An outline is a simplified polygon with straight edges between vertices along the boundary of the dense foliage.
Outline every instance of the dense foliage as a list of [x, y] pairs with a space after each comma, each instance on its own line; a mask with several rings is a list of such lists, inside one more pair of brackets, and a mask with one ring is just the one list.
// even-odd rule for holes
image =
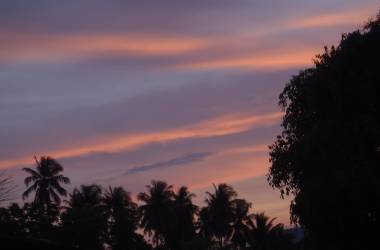
[[316, 57], [314, 67], [302, 71], [291, 79], [280, 96], [280, 104], [284, 109], [285, 113], [282, 124], [283, 132], [270, 148], [271, 165], [268, 179], [271, 185], [281, 190], [283, 195], [293, 194], [294, 198], [291, 206], [292, 220], [306, 228], [310, 245], [316, 245], [321, 249], [343, 249], [348, 246], [358, 249], [370, 249], [370, 245], [377, 242], [380, 223], [380, 80], [380, 13], [377, 18], [366, 25], [364, 29], [343, 35], [339, 46], [325, 49], [324, 53]]

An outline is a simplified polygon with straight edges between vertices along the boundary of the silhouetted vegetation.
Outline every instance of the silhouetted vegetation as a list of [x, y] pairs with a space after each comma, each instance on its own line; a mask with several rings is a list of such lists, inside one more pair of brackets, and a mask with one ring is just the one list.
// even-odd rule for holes
[[340, 44], [336, 47], [326, 48], [324, 53], [316, 57], [314, 67], [302, 71], [291, 79], [281, 94], [279, 104], [286, 110], [282, 123], [283, 131], [271, 148], [270, 157], [272, 162], [268, 180], [272, 186], [280, 189], [283, 195], [293, 194], [294, 198], [291, 205], [292, 220], [305, 228], [307, 237], [306, 246], [310, 248], [315, 247], [319, 249], [374, 249], [378, 242], [380, 219], [380, 69], [380, 12], [376, 19], [370, 22], [362, 29], [342, 36]]
[[231, 186], [224, 184], [214, 185], [214, 192], [207, 193], [206, 206], [200, 209], [193, 203], [192, 199], [195, 195], [184, 186], [175, 191], [173, 187], [162, 181], [153, 181], [147, 187], [147, 191], [140, 193], [137, 197], [140, 202], [140, 206], [132, 200], [131, 195], [121, 187], [112, 187], [104, 188], [98, 185], [83, 185], [73, 190], [61, 205], [61, 196], [67, 196], [66, 191], [60, 184], [69, 184], [69, 179], [62, 175], [63, 168], [55, 159], [48, 157], [41, 157], [36, 163], [36, 169], [26, 168], [22, 169], [31, 175], [24, 180], [28, 190], [23, 194], [23, 198], [34, 193], [33, 202], [24, 204], [21, 208], [16, 202], [0, 209], [0, 233], [4, 242], [15, 242], [13, 248], [24, 243], [36, 248], [47, 249], [70, 249], [97, 250], [110, 249], [114, 250], [129, 249], [141, 250], [158, 249], [184, 250], [219, 249], [278, 249], [277, 246], [288, 245], [294, 247], [291, 237], [282, 224], [272, 225], [274, 218], [267, 223], [268, 218], [261, 214], [265, 223], [261, 223], [256, 219], [258, 215], [250, 213], [251, 204], [240, 198]]
[[35, 157], [36, 166], [35, 169], [27, 168], [23, 168], [23, 172], [24, 171], [31, 175], [26, 177], [24, 181], [26, 186], [31, 185], [27, 189], [23, 194], [23, 198], [27, 198], [32, 192], [35, 192], [34, 204], [43, 206], [47, 206], [51, 204], [55, 204], [59, 205], [61, 202], [60, 196], [66, 196], [67, 194], [66, 190], [61, 187], [61, 183], [68, 184], [70, 183], [70, 179], [60, 174], [63, 170], [63, 168], [57, 161], [50, 157], [41, 157], [39, 160]]

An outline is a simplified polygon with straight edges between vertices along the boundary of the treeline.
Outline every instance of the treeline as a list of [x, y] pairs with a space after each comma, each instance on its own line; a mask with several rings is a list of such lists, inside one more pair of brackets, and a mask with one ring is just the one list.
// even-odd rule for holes
[[[70, 183], [70, 179], [62, 174], [63, 168], [57, 161], [49, 157], [42, 157], [37, 159], [35, 168], [26, 168], [22, 169], [30, 175], [25, 178], [26, 190], [23, 194], [23, 199], [34, 194], [33, 202], [20, 205], [13, 203], [6, 207], [0, 208], [0, 233], [2, 237], [22, 239], [29, 238], [46, 240], [57, 243], [63, 246], [86, 250], [107, 249], [117, 250], [128, 249], [170, 249], [175, 250], [185, 249], [296, 249], [293, 243], [293, 236], [286, 230], [282, 224], [275, 224], [274, 219], [270, 219], [262, 213], [250, 213], [252, 204], [239, 197], [233, 188], [226, 184], [214, 185], [214, 191], [206, 194], [206, 207], [197, 207], [191, 199], [195, 196], [184, 186], [177, 189], [163, 181], [152, 181], [145, 191], [138, 194], [138, 204], [132, 199], [130, 194], [122, 187], [109, 187], [105, 188], [98, 185], [84, 185], [74, 189], [69, 195], [62, 185]], [[61, 202], [61, 197], [67, 197], [65, 200]]]

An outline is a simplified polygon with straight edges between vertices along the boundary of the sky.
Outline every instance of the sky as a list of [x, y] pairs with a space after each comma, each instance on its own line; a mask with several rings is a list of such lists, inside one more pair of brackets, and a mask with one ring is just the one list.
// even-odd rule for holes
[[253, 212], [264, 211], [279, 222], [289, 224], [289, 199], [280, 199], [280, 193], [269, 186], [266, 180], [269, 163], [268, 147], [281, 131], [282, 110], [278, 105], [278, 96], [290, 78], [301, 70], [311, 66], [315, 55], [322, 52], [324, 47], [338, 44], [342, 34], [359, 28], [375, 15], [380, 5], [378, 0], [267, 0], [117, 1], [95, 0], [37, 1], [1, 0], [0, 6], [0, 168], [13, 176], [20, 192], [24, 189], [22, 168], [33, 166], [33, 156], [49, 155], [57, 159], [65, 168], [64, 172], [72, 181], [69, 190], [82, 184], [121, 185], [134, 195], [144, 190], [151, 180], [164, 180], [176, 187], [186, 185], [197, 195], [195, 201], [202, 206], [206, 191], [212, 191], [212, 185], [226, 182], [234, 187], [240, 196], [253, 203]]

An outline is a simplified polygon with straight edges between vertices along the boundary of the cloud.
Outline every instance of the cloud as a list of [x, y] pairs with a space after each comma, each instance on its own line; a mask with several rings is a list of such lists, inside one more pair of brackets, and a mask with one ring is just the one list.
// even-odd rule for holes
[[[284, 84], [295, 71], [285, 71], [266, 73], [249, 72], [208, 74], [185, 74], [165, 76], [146, 75], [141, 79], [133, 76], [124, 78], [117, 72], [83, 72], [87, 77], [76, 77], [76, 71], [50, 69], [45, 72], [38, 72], [44, 76], [39, 78], [27, 70], [22, 69], [13, 77], [4, 77], [8, 74], [0, 74], [2, 84], [0, 94], [0, 116], [7, 117], [0, 124], [0, 161], [14, 160], [26, 157], [29, 161], [34, 154], [43, 155], [53, 152], [60, 152], [65, 149], [82, 147], [88, 144], [93, 145], [121, 136], [145, 134], [174, 130], [201, 123], [207, 120], [234, 114], [238, 111], [242, 115], [251, 116], [275, 112], [278, 94]], [[133, 93], [135, 87], [141, 87], [144, 91], [138, 94]], [[37, 80], [28, 82], [31, 76]], [[116, 78], [122, 79], [115, 83]], [[191, 152], [200, 150], [191, 149]]]
[[[294, 13], [289, 6], [284, 6], [280, 3], [275, 3], [285, 8], [284, 13], [291, 11], [292, 15], [281, 15], [270, 18], [264, 15], [261, 19], [251, 18], [252, 14], [242, 7], [246, 5], [253, 11], [260, 13], [260, 7], [270, 14], [267, 4], [260, 1], [255, 5], [239, 1], [238, 5], [222, 3], [217, 10], [209, 11], [206, 16], [216, 18], [211, 20], [193, 18], [189, 20], [179, 22], [176, 18], [178, 14], [177, 9], [185, 15], [185, 5], [177, 4], [153, 4], [157, 9], [157, 13], [152, 13], [146, 18], [157, 24], [164, 24], [173, 23], [172, 19], [177, 21], [172, 25], [184, 26], [174, 28], [173, 32], [165, 33], [160, 25], [153, 25], [158, 30], [154, 31], [146, 30], [147, 23], [140, 20], [142, 13], [147, 10], [145, 5], [131, 4], [136, 8], [129, 21], [135, 24], [136, 28], [124, 27], [114, 30], [110, 28], [105, 30], [93, 29], [91, 25], [86, 25], [82, 28], [73, 32], [66, 32], [63, 24], [53, 32], [41, 32], [35, 27], [27, 31], [16, 28], [12, 30], [0, 30], [0, 38], [2, 42], [0, 48], [0, 62], [6, 64], [47, 64], [51, 63], [87, 65], [105, 67], [124, 67], [124, 69], [167, 70], [175, 71], [179, 69], [204, 70], [210, 70], [230, 68], [235, 69], [280, 69], [294, 67], [301, 67], [310, 65], [311, 59], [325, 43], [330, 44], [337, 41], [337, 33], [345, 31], [341, 26], [355, 28], [364, 22], [375, 10], [370, 0], [359, 9], [351, 3], [344, 8], [334, 8], [327, 11], [313, 13], [309, 11], [310, 6], [302, 6], [308, 11]], [[242, 17], [233, 19], [241, 20], [238, 24], [244, 28], [235, 27], [220, 31], [215, 30], [205, 33], [192, 29], [201, 29], [206, 26], [214, 27], [228, 27], [231, 23], [225, 21], [222, 14]], [[120, 10], [108, 6], [104, 9], [95, 8], [97, 20], [100, 13], [110, 11], [107, 15], [118, 14]], [[204, 4], [195, 1], [186, 11], [201, 16], [206, 15], [205, 10], [196, 10], [195, 6]], [[61, 15], [72, 8], [71, 4], [64, 4], [63, 10], [56, 9], [59, 5], [47, 4]], [[165, 15], [157, 15], [160, 11], [165, 13], [169, 9], [175, 10], [162, 20], [156, 21]], [[330, 35], [328, 31], [324, 30], [322, 42], [319, 29], [334, 29], [334, 36]], [[31, 12], [25, 13], [33, 16], [42, 11], [31, 7]], [[82, 16], [78, 16], [78, 26], [85, 21]], [[307, 36], [308, 44], [298, 44], [298, 40], [305, 40]], [[112, 20], [117, 23], [121, 20], [111, 19], [110, 27], [116, 27]], [[19, 9], [13, 5], [12, 10], [18, 13]], [[46, 15], [46, 19], [58, 17]], [[233, 7], [227, 11], [226, 6]], [[44, 26], [40, 21], [38, 27]], [[65, 15], [65, 23], [69, 21]], [[94, 25], [101, 24], [94, 21]], [[127, 7], [123, 4], [120, 8]], [[290, 5], [297, 3], [293, 1]]]
[[268, 41], [269, 37], [249, 36], [242, 34], [235, 34], [242, 39], [218, 36], [199, 36], [195, 35], [181, 36], [167, 36], [148, 34], [130, 34], [126, 33], [116, 34], [89, 34], [85, 33], [75, 34], [52, 34], [46, 35], [36, 34], [0, 33], [0, 37], [3, 41], [0, 48], [0, 61], [6, 64], [25, 64], [58, 63], [63, 64], [78, 63], [82, 65], [101, 65], [109, 68], [115, 65], [122, 65], [130, 69], [154, 69], [174, 71], [180, 69], [198, 69], [207, 70], [221, 68], [279, 68], [288, 68], [302, 66], [308, 63], [315, 52], [315, 48], [305, 48], [301, 51], [293, 49], [293, 45], [286, 36], [281, 38], [281, 49], [277, 49], [278, 45]]
[[177, 166], [185, 165], [200, 161], [207, 157], [211, 156], [214, 153], [210, 152], [196, 152], [194, 153], [186, 154], [169, 160], [141, 166], [130, 168], [124, 175], [128, 175], [142, 172], [166, 168]]
[[238, 0], [232, 1], [224, 0], [214, 1], [206, 0], [180, 1], [151, 1], [147, 2], [135, 1], [122, 1], [116, 0], [110, 1], [92, 0], [90, 4], [85, 0], [50, 1], [46, 0], [30, 1], [21, 0], [16, 2], [11, 0], [2, 0], [0, 7], [0, 30], [18, 30], [22, 32], [34, 31], [38, 32], [63, 33], [73, 33], [87, 31], [94, 32], [138, 32], [166, 34], [177, 34], [190, 33], [204, 34], [217, 32], [222, 33], [245, 29], [255, 29], [263, 26], [267, 28], [283, 22], [286, 18], [295, 17], [300, 13], [304, 13], [309, 16], [328, 10], [334, 12], [350, 9], [356, 10], [359, 6], [371, 6], [375, 8], [379, 5], [377, 0], [368, 0], [302, 1], [297, 0], [279, 1], [258, 0], [254, 1]]
[[[231, 134], [235, 134], [255, 128], [269, 126], [279, 122], [283, 115], [282, 111], [273, 113], [258, 115], [231, 114], [226, 116], [218, 117], [190, 125], [174, 129], [147, 133], [110, 136], [93, 140], [86, 145], [74, 146], [72, 145], [68, 148], [57, 151], [45, 152], [45, 154], [50, 155], [56, 158], [69, 158], [101, 152], [117, 152], [136, 149], [154, 143], [164, 143], [172, 141], [189, 139], [194, 138], [202, 138], [222, 136]], [[30, 163], [30, 156], [12, 160], [0, 161], [0, 168], [7, 168], [19, 165]]]
[[89, 33], [73, 34], [48, 34], [0, 33], [0, 38], [2, 41], [0, 55], [0, 60], [4, 62], [44, 63], [87, 60], [85, 58], [118, 57], [132, 57], [136, 56], [145, 57], [149, 56], [154, 57], [161, 56], [165, 56], [169, 57], [178, 54], [190, 53], [201, 49], [206, 46], [208, 41], [195, 37], [183, 37], [173, 36], [169, 37], [165, 36], [140, 34], [93, 34]]
[[248, 69], [268, 69], [273, 70], [286, 69], [300, 67], [311, 66], [313, 57], [320, 49], [310, 49], [302, 51], [295, 49], [296, 50], [279, 51], [271, 52], [271, 54], [260, 55], [256, 55], [240, 57], [234, 57], [210, 60], [206, 60], [195, 62], [187, 62], [176, 66], [180, 69], [202, 70], [219, 69], [231, 68]]
[[374, 14], [375, 6], [365, 6], [363, 7], [341, 11], [329, 12], [317, 15], [313, 15], [304, 17], [299, 17], [298, 19], [290, 20], [286, 21], [282, 26], [288, 29], [300, 29], [328, 27], [335, 26], [344, 25], [348, 25], [355, 26], [359, 27], [367, 21], [370, 15]]

